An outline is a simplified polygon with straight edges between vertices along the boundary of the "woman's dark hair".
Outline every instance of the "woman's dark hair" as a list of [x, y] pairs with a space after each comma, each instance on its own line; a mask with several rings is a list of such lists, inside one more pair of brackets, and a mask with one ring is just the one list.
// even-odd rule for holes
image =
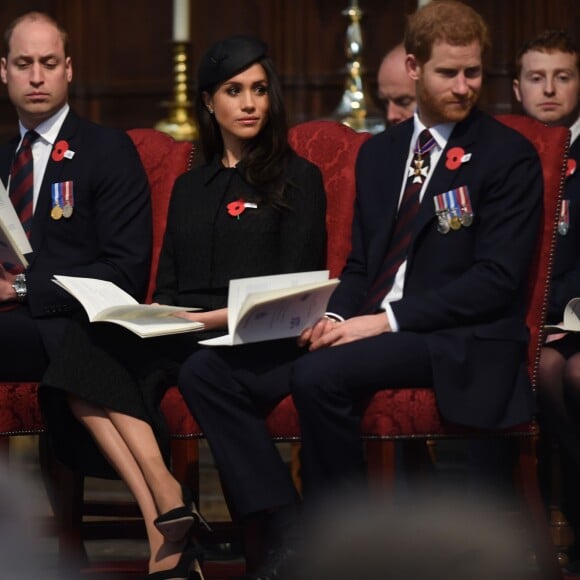
[[[262, 201], [281, 207], [285, 206], [283, 198], [285, 169], [292, 151], [288, 143], [288, 130], [286, 112], [280, 80], [269, 57], [263, 57], [255, 62], [263, 66], [268, 80], [269, 109], [268, 122], [256, 136], [243, 144], [243, 158], [239, 165], [247, 182], [260, 193]], [[213, 95], [222, 83], [203, 90], [197, 90], [195, 105], [203, 154], [208, 161], [216, 155], [222, 155], [224, 146], [219, 125], [214, 116], [208, 112], [203, 99], [203, 92]]]

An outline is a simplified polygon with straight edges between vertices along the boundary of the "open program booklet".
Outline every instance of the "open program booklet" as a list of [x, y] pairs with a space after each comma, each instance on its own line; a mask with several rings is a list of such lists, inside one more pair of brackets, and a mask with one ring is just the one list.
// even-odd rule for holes
[[545, 325], [544, 328], [547, 333], [574, 332], [580, 332], [580, 298], [576, 297], [569, 301], [565, 308], [563, 316], [563, 322], [558, 325]]
[[124, 327], [143, 338], [203, 330], [204, 324], [190, 321], [172, 316], [175, 312], [192, 311], [197, 309], [175, 306], [139, 304], [132, 296], [111, 282], [91, 278], [54, 275], [53, 281], [68, 292], [78, 300], [86, 311], [88, 317], [91, 322], [108, 322], [117, 324]]
[[231, 280], [229, 285], [228, 302], [228, 324], [229, 334], [199, 342], [201, 344], [215, 346], [229, 346], [297, 336], [307, 327], [324, 315], [329, 298], [339, 281], [336, 279], [328, 280], [329, 271], [316, 271]]
[[32, 249], [28, 239], [3, 183], [0, 180], [0, 263], [7, 263], [15, 265], [19, 265], [25, 268], [29, 265], [25, 255], [31, 253]]

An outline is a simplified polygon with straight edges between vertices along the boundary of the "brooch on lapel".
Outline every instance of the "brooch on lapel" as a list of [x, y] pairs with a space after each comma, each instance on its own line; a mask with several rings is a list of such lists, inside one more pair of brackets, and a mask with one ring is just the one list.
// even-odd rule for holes
[[565, 176], [567, 178], [571, 176], [575, 173], [576, 169], [576, 160], [570, 157], [567, 161]]
[[52, 160], [56, 162], [60, 162], [64, 158], [71, 159], [75, 156], [75, 152], [69, 149], [69, 143], [65, 140], [61, 140], [54, 145], [53, 150], [51, 156]]
[[246, 202], [241, 198], [227, 204], [227, 208], [228, 214], [239, 219], [239, 217], [245, 210], [247, 208], [257, 209], [257, 204], [255, 203]]
[[438, 195], [434, 197], [435, 212], [438, 222], [437, 229], [439, 233], [446, 234], [451, 230], [458, 230], [462, 227], [469, 227], [473, 222], [474, 215], [467, 186], [462, 186]]
[[459, 168], [462, 164], [468, 162], [471, 158], [471, 153], [465, 153], [464, 149], [460, 147], [453, 147], [447, 151], [446, 156], [446, 160], [445, 165], [447, 169], [451, 170], [455, 170]]

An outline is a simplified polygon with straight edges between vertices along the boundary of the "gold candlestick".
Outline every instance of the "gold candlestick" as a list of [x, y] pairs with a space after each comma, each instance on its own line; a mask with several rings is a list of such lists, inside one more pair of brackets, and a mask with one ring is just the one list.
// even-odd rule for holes
[[169, 109], [167, 118], [161, 120], [155, 125], [155, 129], [159, 130], [168, 134], [178, 141], [193, 141], [197, 139], [199, 134], [198, 126], [192, 115], [192, 104], [188, 97], [188, 50], [191, 43], [180, 41], [173, 41], [173, 62], [174, 86], [173, 99], [162, 104]]
[[363, 45], [362, 33], [360, 23], [363, 13], [358, 4], [358, 0], [351, 0], [350, 6], [341, 13], [351, 19], [347, 28], [345, 45], [347, 77], [345, 83], [345, 89], [340, 104], [332, 115], [343, 123], [358, 131], [365, 131], [378, 132], [383, 126], [379, 119], [367, 117], [367, 103], [363, 84], [361, 56]]

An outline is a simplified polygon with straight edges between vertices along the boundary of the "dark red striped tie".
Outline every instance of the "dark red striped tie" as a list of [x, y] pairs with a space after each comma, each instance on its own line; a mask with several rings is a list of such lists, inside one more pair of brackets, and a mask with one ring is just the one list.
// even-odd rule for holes
[[31, 146], [34, 140], [40, 136], [34, 131], [28, 131], [23, 138], [20, 148], [16, 155], [11, 169], [10, 180], [10, 198], [22, 224], [24, 230], [29, 238], [31, 229], [33, 210], [33, 159]]
[[424, 129], [420, 134], [417, 140], [411, 165], [408, 170], [407, 182], [397, 214], [395, 226], [383, 264], [368, 293], [360, 313], [373, 313], [377, 311], [382, 301], [393, 285], [397, 271], [406, 259], [412, 237], [414, 220], [420, 207], [420, 192], [429, 170], [430, 152], [436, 143], [428, 130]]

